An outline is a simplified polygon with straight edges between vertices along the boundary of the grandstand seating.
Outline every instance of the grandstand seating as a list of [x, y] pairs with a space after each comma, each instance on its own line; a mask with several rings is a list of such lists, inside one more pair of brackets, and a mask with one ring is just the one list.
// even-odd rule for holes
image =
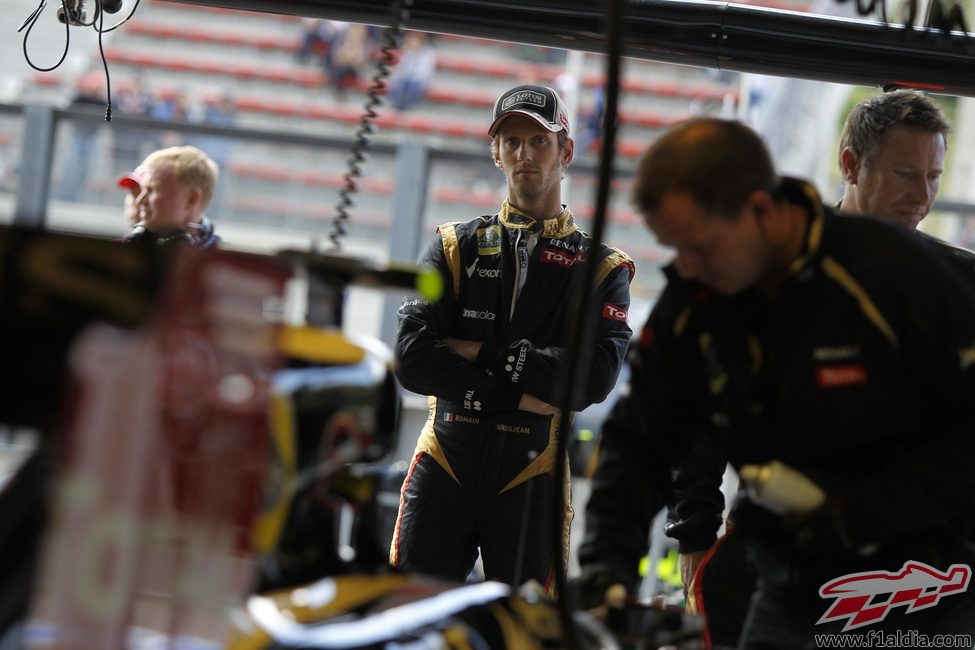
[[[157, 0], [144, 0], [135, 17], [112, 35], [105, 48], [116, 89], [137, 77], [157, 96], [181, 93], [200, 106], [231, 93], [239, 125], [351, 137], [360, 121], [369, 79], [362, 79], [341, 98], [325, 87], [320, 67], [295, 61], [302, 32], [297, 17], [246, 12]], [[424, 137], [436, 145], [482, 151], [487, 162], [486, 117], [498, 93], [521, 80], [552, 84], [565, 66], [551, 63], [540, 48], [528, 52], [542, 55], [529, 61], [524, 46], [441, 34], [434, 43], [438, 56], [438, 71], [422, 105], [404, 114], [384, 109], [376, 121], [378, 140], [395, 141], [408, 137]], [[232, 213], [218, 217], [319, 228], [330, 217], [345, 173], [345, 154], [313, 152], [299, 148], [238, 143], [220, 181], [233, 189], [224, 208]], [[695, 112], [716, 112], [738, 101], [734, 75], [717, 76], [711, 71], [628, 59], [625, 64], [617, 149], [621, 165], [630, 165], [659, 131]], [[485, 172], [438, 165], [428, 199], [426, 224], [491, 212], [498, 203], [503, 180], [492, 167]], [[392, 160], [370, 161], [360, 185], [355, 223], [369, 237], [381, 236], [389, 226]], [[627, 203], [626, 183], [618, 182], [610, 212], [610, 239], [623, 242], [636, 259], [656, 266], [666, 254], [655, 245]], [[603, 84], [603, 56], [587, 55], [578, 86], [580, 115], [591, 110], [595, 91]], [[592, 212], [592, 180], [576, 174], [568, 200], [584, 225]], [[67, 104], [73, 81], [62, 73], [35, 76], [35, 86]], [[112, 186], [104, 177], [88, 180], [96, 194]], [[638, 285], [643, 286], [650, 273], [638, 274]]]

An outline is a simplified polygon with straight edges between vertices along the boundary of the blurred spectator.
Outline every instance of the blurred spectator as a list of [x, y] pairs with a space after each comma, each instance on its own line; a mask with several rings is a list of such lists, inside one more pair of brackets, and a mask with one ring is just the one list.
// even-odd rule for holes
[[188, 121], [189, 117], [189, 110], [185, 94], [182, 91], [179, 90], [161, 95], [152, 110], [151, 114], [153, 118], [161, 120], [172, 121]]
[[421, 102], [425, 95], [430, 82], [436, 70], [436, 54], [425, 32], [409, 32], [406, 36], [402, 51], [391, 76], [389, 97], [392, 106], [399, 111], [409, 110]]
[[589, 112], [583, 115], [580, 121], [580, 133], [577, 137], [577, 148], [580, 153], [597, 152], [601, 144], [603, 116], [605, 111], [605, 92], [603, 87], [597, 87], [594, 91], [594, 103]]
[[[149, 149], [153, 144], [150, 132], [140, 127], [125, 126], [118, 123], [112, 123], [113, 138], [112, 142], [113, 168], [115, 172], [119, 172], [132, 169], [143, 159], [145, 150]], [[121, 84], [119, 90], [113, 93], [113, 108], [117, 114], [146, 117], [151, 116], [153, 103], [151, 96], [145, 89], [144, 79], [138, 75], [127, 84]]]
[[366, 26], [359, 24], [350, 24], [339, 38], [334, 43], [334, 52], [330, 57], [329, 66], [326, 70], [326, 82], [332, 86], [338, 99], [343, 99], [347, 89], [356, 85], [362, 68], [368, 63], [373, 46]]
[[[60, 179], [54, 194], [59, 200], [75, 201], [82, 197], [87, 181], [100, 124], [94, 121], [72, 120], [72, 133], [68, 151], [61, 172]], [[79, 83], [77, 90], [69, 105], [69, 109], [92, 107], [104, 108], [107, 102], [101, 70], [84, 76]]]
[[296, 53], [296, 58], [299, 63], [306, 63], [312, 54], [321, 55], [325, 69], [329, 68], [329, 61], [335, 42], [349, 25], [341, 21], [303, 18], [301, 20], [303, 30], [300, 47]]
[[[152, 117], [158, 120], [172, 122], [187, 122], [190, 118], [190, 109], [185, 95], [180, 89], [160, 96], [152, 111]], [[157, 148], [173, 147], [184, 143], [183, 135], [174, 131], [162, 131], [156, 140]]]
[[[237, 107], [235, 98], [230, 92], [224, 92], [215, 100], [207, 102], [198, 121], [215, 126], [233, 126], [237, 119]], [[192, 138], [191, 144], [204, 151], [222, 168], [229, 158], [235, 143], [234, 139], [222, 136], [198, 135]]]
[[[231, 137], [201, 134], [191, 138], [189, 144], [203, 151], [222, 169], [226, 169], [236, 144], [236, 139]], [[225, 92], [217, 100], [207, 102], [200, 119], [203, 123], [218, 126], [233, 126], [237, 119], [237, 107], [235, 98], [231, 93]], [[217, 184], [211, 203], [211, 209], [218, 214], [221, 210], [226, 183]]]

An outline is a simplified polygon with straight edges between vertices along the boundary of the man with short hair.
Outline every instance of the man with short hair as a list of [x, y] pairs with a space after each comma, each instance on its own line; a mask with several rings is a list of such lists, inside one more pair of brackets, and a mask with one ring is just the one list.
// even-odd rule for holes
[[846, 119], [839, 144], [839, 164], [846, 186], [846, 191], [839, 205], [839, 210], [885, 217], [913, 229], [928, 215], [938, 191], [944, 168], [949, 124], [941, 109], [933, 100], [914, 90], [900, 90], [873, 96], [855, 106]]
[[[184, 241], [202, 249], [212, 247], [220, 241], [204, 213], [214, 194], [219, 172], [217, 165], [202, 150], [189, 146], [176, 146], [153, 152], [131, 173], [119, 178], [119, 185], [132, 192], [140, 190], [133, 203], [138, 221], [122, 241], [129, 242], [148, 240], [164, 243], [172, 241]], [[126, 215], [131, 218], [127, 197]]]
[[[843, 211], [879, 216], [913, 229], [929, 214], [939, 190], [943, 171], [950, 126], [940, 106], [928, 97], [914, 90], [899, 90], [870, 97], [856, 106], [847, 117], [839, 144], [839, 165], [847, 188], [838, 208]], [[920, 236], [941, 247], [947, 261], [971, 278], [975, 279], [975, 253], [917, 231]]]
[[[608, 245], [592, 251], [590, 236], [578, 228], [571, 212], [561, 199], [561, 180], [574, 152], [566, 109], [559, 95], [549, 87], [525, 85], [510, 89], [497, 99], [489, 132], [493, 162], [506, 174], [508, 194], [498, 214], [442, 226], [421, 260], [441, 272], [446, 290], [440, 302], [406, 301], [399, 310], [398, 377], [405, 388], [429, 396], [429, 418], [419, 438], [404, 486], [389, 561], [400, 569], [463, 580], [472, 569], [479, 549], [486, 578], [511, 583], [533, 579], [551, 591], [556, 562], [566, 562], [548, 544], [555, 490], [568, 490], [568, 485], [553, 485], [558, 415], [556, 407], [566, 339], [574, 324], [575, 297], [581, 290], [583, 264], [597, 264], [596, 285], [589, 307], [596, 319], [595, 334], [575, 411], [604, 399], [615, 384], [629, 341], [629, 284], [635, 268], [627, 254]], [[566, 548], [570, 516], [567, 512], [564, 531]]]
[[[635, 588], [638, 562], [646, 549], [650, 521], [671, 491], [671, 471], [701, 439], [712, 442], [743, 475], [760, 475], [777, 459], [819, 498], [801, 507], [779, 499], [800, 494], [791, 487], [770, 495], [758, 481], [733, 509], [737, 531], [756, 558], [759, 581], [740, 648], [812, 648], [819, 633], [837, 633], [868, 620], [881, 632], [915, 630], [920, 633], [975, 633], [975, 596], [947, 586], [975, 562], [975, 511], [969, 497], [975, 485], [975, 296], [962, 278], [937, 259], [925, 242], [896, 226], [878, 220], [833, 213], [806, 182], [777, 177], [760, 137], [741, 123], [700, 117], [686, 122], [658, 139], [642, 158], [634, 187], [635, 203], [662, 244], [675, 248], [677, 258], [666, 270], [668, 284], [654, 308], [631, 359], [632, 385], [604, 426], [580, 555], [582, 595], [600, 598], [613, 583]], [[922, 591], [905, 593], [919, 579], [943, 595], [937, 607], [917, 608]], [[826, 587], [846, 578], [851, 592]], [[865, 573], [877, 578], [870, 584], [856, 582]]]

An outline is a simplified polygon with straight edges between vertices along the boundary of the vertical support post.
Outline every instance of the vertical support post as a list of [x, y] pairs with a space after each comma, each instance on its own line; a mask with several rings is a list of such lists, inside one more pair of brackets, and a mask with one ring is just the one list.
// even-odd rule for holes
[[[429, 148], [424, 142], [408, 141], [398, 147], [395, 160], [395, 181], [393, 197], [393, 215], [392, 228], [389, 240], [389, 262], [401, 261], [415, 262], [423, 244], [421, 240], [424, 214], [429, 182]], [[395, 344], [397, 325], [396, 312], [400, 299], [387, 293], [383, 298], [382, 317], [380, 334], [382, 341], [392, 348]]]
[[47, 219], [47, 214], [56, 125], [55, 110], [52, 106], [26, 105], [23, 114], [24, 124], [14, 219], [14, 225], [29, 227], [43, 228]]

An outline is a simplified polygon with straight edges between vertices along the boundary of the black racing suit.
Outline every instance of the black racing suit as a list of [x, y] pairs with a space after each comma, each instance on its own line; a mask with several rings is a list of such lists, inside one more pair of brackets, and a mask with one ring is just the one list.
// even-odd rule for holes
[[[429, 396], [429, 419], [422, 430], [403, 490], [390, 556], [391, 565], [407, 570], [463, 580], [472, 568], [479, 546], [486, 577], [506, 582], [533, 578], [550, 589], [555, 557], [547, 540], [553, 489], [568, 489], [552, 484], [558, 418], [517, 410], [523, 392], [557, 405], [566, 337], [571, 330], [574, 299], [580, 290], [583, 259], [597, 265], [597, 283], [590, 307], [599, 318], [573, 411], [604, 399], [614, 386], [629, 343], [629, 284], [635, 269], [627, 254], [606, 245], [592, 256], [589, 236], [577, 228], [569, 209], [539, 224], [504, 204], [497, 215], [442, 226], [421, 261], [440, 270], [446, 286], [443, 298], [434, 304], [414, 299], [402, 304], [397, 345], [399, 379], [405, 388]], [[446, 337], [484, 342], [475, 363], [466, 361], [443, 342]], [[519, 541], [524, 542], [524, 563], [519, 574], [515, 566]]]
[[[671, 492], [672, 470], [703, 436], [736, 466], [779, 460], [812, 478], [826, 491], [827, 503], [810, 518], [786, 521], [741, 498], [732, 516], [758, 562], [759, 587], [743, 642], [744, 647], [806, 648], [816, 632], [838, 632], [842, 623], [815, 624], [832, 603], [817, 592], [829, 580], [860, 571], [899, 571], [909, 559], [946, 571], [952, 562], [975, 563], [971, 538], [975, 505], [970, 496], [975, 488], [975, 292], [923, 242], [894, 225], [870, 219], [832, 214], [807, 184], [785, 180], [784, 199], [804, 207], [810, 216], [806, 246], [774, 300], [753, 289], [727, 298], [668, 270], [668, 285], [650, 317], [631, 360], [631, 393], [617, 404], [603, 431], [601, 453], [587, 510], [587, 533], [579, 555], [585, 574], [601, 573], [634, 586], [638, 559], [646, 551], [649, 523]], [[940, 606], [906, 614], [905, 607], [893, 607], [883, 626], [972, 632], [975, 622], [970, 595], [946, 597]]]

